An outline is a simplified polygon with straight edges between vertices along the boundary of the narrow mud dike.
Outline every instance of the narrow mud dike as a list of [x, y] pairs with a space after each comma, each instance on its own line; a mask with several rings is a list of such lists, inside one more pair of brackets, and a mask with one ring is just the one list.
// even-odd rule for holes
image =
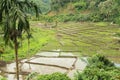
[[[19, 74], [23, 76], [26, 76], [31, 73], [35, 72], [41, 74], [50, 74], [55, 72], [59, 72], [64, 73], [71, 77], [74, 75], [75, 71], [79, 70], [82, 71], [85, 67], [87, 65], [76, 56], [71, 53], [68, 53], [62, 52], [61, 56], [59, 56], [59, 52], [41, 52], [32, 57], [28, 59], [21, 60], [19, 64], [20, 73]], [[2, 74], [6, 76], [8, 76], [8, 80], [11, 78], [12, 75], [12, 80], [14, 80], [14, 79], [16, 76], [16, 71], [15, 62], [13, 63], [7, 64], [6, 68], [0, 68], [0, 74]]]
[[[25, 62], [25, 63], [37, 65], [41, 65], [46, 66], [55, 67], [67, 70], [66, 72], [69, 73], [69, 71], [75, 69], [75, 65], [78, 59], [78, 57], [76, 56], [47, 56], [35, 55], [34, 58], [31, 59]], [[56, 65], [54, 64], [40, 63], [34, 62], [30, 62], [30, 60], [32, 60], [36, 58], [42, 58], [40, 57], [47, 58], [62, 58], [60, 59], [64, 58], [68, 59], [66, 58], [72, 58], [70, 59], [74, 58], [75, 59], [71, 67], [68, 68], [68, 67]]]
[[[71, 70], [75, 69], [75, 65], [78, 59], [77, 56], [45, 56], [35, 55], [34, 58], [30, 59], [29, 59], [23, 63], [21, 62], [20, 61], [20, 65], [23, 65], [25, 63], [37, 65], [41, 65], [45, 66], [56, 67], [67, 70]], [[75, 58], [75, 60], [70, 68], [66, 67], [53, 64], [42, 63], [32, 62], [29, 61], [37, 58], [42, 58], [40, 57], [45, 58]], [[1, 72], [9, 74], [16, 74], [16, 72], [13, 72], [5, 71], [1, 69], [0, 70]], [[26, 75], [30, 73], [31, 72], [26, 72], [22, 71], [21, 70], [20, 75]], [[20, 67], [20, 69], [21, 69], [21, 68]]]

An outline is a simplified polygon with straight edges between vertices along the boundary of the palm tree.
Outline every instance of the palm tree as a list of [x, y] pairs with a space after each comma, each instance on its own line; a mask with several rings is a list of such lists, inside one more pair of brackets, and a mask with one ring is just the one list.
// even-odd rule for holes
[[[36, 16], [38, 16], [38, 9], [36, 5], [34, 3], [27, 0], [0, 0], [0, 19], [1, 23], [3, 20], [4, 24], [4, 39], [6, 44], [9, 44], [11, 41], [14, 45], [15, 55], [16, 66], [16, 70], [17, 80], [19, 80], [19, 68], [18, 64], [19, 66], [18, 57], [18, 50], [19, 42], [18, 44], [19, 40], [18, 42], [19, 37], [21, 39], [23, 32], [23, 31], [27, 33], [28, 37], [30, 34], [30, 27], [29, 22], [26, 15], [25, 8], [32, 8], [32, 9], [34, 8], [36, 12]], [[3, 19], [4, 16], [4, 21]]]

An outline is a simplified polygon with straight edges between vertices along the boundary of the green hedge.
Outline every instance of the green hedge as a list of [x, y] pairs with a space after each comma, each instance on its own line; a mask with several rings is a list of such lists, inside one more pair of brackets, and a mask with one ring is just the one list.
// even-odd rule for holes
[[44, 75], [41, 75], [36, 78], [36, 80], [72, 80], [65, 74], [61, 74], [63, 73], [56, 72], [56, 73]]

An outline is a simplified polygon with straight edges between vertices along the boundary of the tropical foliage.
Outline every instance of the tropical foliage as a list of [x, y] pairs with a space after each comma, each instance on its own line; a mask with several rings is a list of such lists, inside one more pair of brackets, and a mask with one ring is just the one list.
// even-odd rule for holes
[[57, 73], [43, 75], [40, 75], [33, 79], [30, 80], [71, 80], [67, 75], [62, 73], [56, 72]]
[[108, 59], [103, 56], [99, 55], [96, 55], [94, 56], [88, 60], [88, 64], [86, 68], [82, 73], [78, 72], [77, 73], [75, 77], [75, 80], [120, 80], [120, 68], [116, 68], [113, 63], [108, 60]]
[[[52, 20], [54, 20], [53, 18], [63, 19], [60, 21], [95, 21], [93, 22], [103, 21], [107, 21], [111, 22], [118, 23], [120, 22], [120, 12], [119, 8], [120, 10], [120, 4], [119, 6], [120, 1], [118, 0], [51, 0], [51, 13], [48, 14], [47, 17]], [[48, 16], [54, 13], [52, 12], [60, 12], [56, 15], [58, 16], [55, 15], [51, 16]], [[61, 18], [61, 16], [63, 17], [65, 16], [63, 15], [67, 16], [67, 20], [66, 19], [66, 18]], [[79, 17], [80, 16], [82, 16], [83, 19], [84, 18], [86, 19], [82, 20], [81, 17]], [[72, 17], [73, 17], [75, 18], [73, 20]], [[46, 22], [46, 19], [42, 19], [45, 20]], [[66, 15], [71, 15], [69, 16]], [[78, 17], [77, 17], [74, 16], [78, 16]]]
[[[18, 51], [19, 43], [18, 39], [20, 38], [22, 41], [22, 37], [23, 31], [27, 33], [28, 40], [29, 42], [30, 34], [30, 28], [28, 18], [27, 20], [27, 15], [25, 11], [26, 8], [34, 8], [36, 12], [36, 16], [38, 16], [38, 9], [37, 7], [34, 3], [27, 0], [23, 1], [19, 0], [1, 0], [0, 3], [0, 19], [1, 23], [3, 20], [4, 24], [3, 24], [4, 26], [3, 28], [4, 32], [4, 36], [5, 44], [12, 44], [13, 42], [14, 46], [15, 54], [16, 66], [16, 70], [17, 80], [19, 80], [19, 74], [18, 59]], [[4, 16], [4, 20], [3, 18]]]
[[0, 75], [0, 80], [7, 80], [1, 76]]

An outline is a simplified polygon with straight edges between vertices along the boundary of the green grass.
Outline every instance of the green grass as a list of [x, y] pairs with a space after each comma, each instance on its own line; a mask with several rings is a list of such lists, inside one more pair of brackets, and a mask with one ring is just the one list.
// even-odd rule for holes
[[[32, 39], [31, 37], [30, 40], [30, 46], [28, 51], [28, 41], [26, 37], [26, 34], [23, 35], [23, 37], [22, 44], [20, 44], [19, 51], [18, 50], [19, 58], [20, 59], [29, 58], [31, 56], [35, 54], [40, 51], [41, 48], [46, 44], [52, 40], [53, 36], [51, 35], [54, 35], [54, 31], [53, 30], [43, 29], [38, 27], [40, 26], [34, 25], [36, 26], [31, 26]], [[9, 47], [11, 46], [6, 46], [4, 52], [2, 56], [2, 58], [0, 58], [2, 60], [9, 61], [13, 61], [15, 59], [14, 56], [14, 48]], [[3, 46], [4, 46], [4, 42], [2, 38], [3, 37], [0, 37], [0, 41]], [[31, 22], [31, 24], [37, 24], [35, 22]]]
[[96, 22], [95, 25], [98, 26], [105, 27], [109, 25], [111, 23], [103, 22]]
[[[51, 43], [42, 48], [42, 50], [47, 50], [45, 51], [49, 50], [60, 49], [64, 51], [80, 51], [76, 54], [81, 55], [86, 55], [91, 56], [98, 53], [101, 54], [106, 55], [104, 56], [118, 57], [119, 56], [120, 58], [120, 53], [119, 55], [120, 50], [116, 50], [120, 47], [120, 43], [117, 42], [119, 41], [113, 38], [115, 37], [114, 33], [120, 33], [120, 29], [119, 29], [118, 25], [111, 24], [107, 22], [99, 22], [95, 23], [89, 22], [76, 22], [78, 23], [72, 22], [69, 22], [65, 23], [58, 23], [58, 28], [56, 32], [56, 34], [60, 34], [61, 36], [58, 40], [50, 42]], [[115, 59], [111, 59], [113, 60], [117, 62], [120, 62], [120, 59], [119, 61], [117, 57], [116, 60]], [[59, 45], [61, 44], [59, 42], [65, 43], [63, 45]]]
[[[86, 55], [91, 56], [98, 53], [106, 56], [115, 57], [120, 57], [120, 49], [119, 51], [120, 44], [118, 39], [114, 38], [117, 35], [114, 35], [120, 33], [120, 29], [118, 26], [118, 25], [111, 24], [107, 22], [99, 22], [95, 23], [89, 22], [74, 22], [58, 23], [57, 30], [55, 28], [49, 29], [51, 28], [44, 28], [39, 25], [40, 22], [38, 21], [31, 21], [31, 31], [33, 36], [34, 37], [30, 39], [30, 47], [29, 51], [28, 51], [27, 40], [25, 37], [25, 33], [23, 43], [19, 50], [19, 57], [20, 59], [27, 58], [29, 57], [42, 50], [47, 51], [52, 50], [50, 51], [59, 49], [63, 51], [78, 51], [77, 54], [81, 56], [82, 55]], [[14, 60], [14, 52], [11, 48], [7, 47], [5, 48], [5, 52], [2, 56], [4, 57], [4, 60], [9, 61]], [[120, 62], [120, 59], [118, 58], [109, 58], [112, 59], [113, 61]], [[0, 39], [1, 40], [0, 44], [4, 44], [1, 38]], [[50, 23], [49, 26], [54, 25], [54, 23]], [[30, 56], [28, 56], [28, 53], [29, 53]], [[42, 24], [44, 24], [43, 22]], [[59, 36], [60, 35], [62, 36]]]

